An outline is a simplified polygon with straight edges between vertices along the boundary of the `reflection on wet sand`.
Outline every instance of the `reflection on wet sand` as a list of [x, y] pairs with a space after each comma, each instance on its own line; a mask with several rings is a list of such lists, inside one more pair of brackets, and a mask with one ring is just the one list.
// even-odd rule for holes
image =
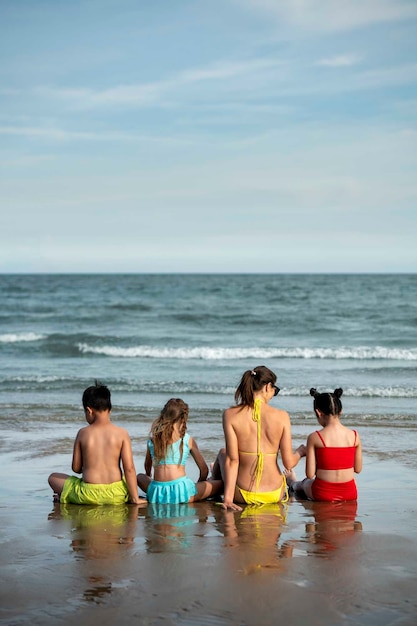
[[[332, 558], [336, 552], [343, 553], [343, 574], [355, 575], [355, 550], [350, 550], [353, 536], [362, 529], [361, 523], [356, 520], [357, 502], [335, 504], [304, 501], [293, 503], [303, 508], [304, 528], [294, 536], [290, 515], [299, 512], [292, 510], [292, 503], [245, 507], [242, 512], [225, 511], [214, 501], [188, 504], [133, 506], [84, 506], [56, 504], [48, 519], [57, 523], [57, 535], [68, 536], [77, 566], [76, 577], [82, 582], [81, 598], [86, 602], [105, 603], [115, 590], [132, 584], [135, 579], [136, 591], [142, 593], [146, 589], [160, 590], [161, 584], [166, 593], [179, 579], [188, 580], [190, 560], [203, 559], [207, 565], [211, 562], [217, 572], [222, 571], [222, 581], [228, 572], [242, 582], [242, 577], [257, 575], [261, 586], [268, 580], [274, 585], [274, 574], [289, 573], [289, 559], [299, 556], [314, 556]], [[146, 560], [147, 576], [140, 581], [136, 578], [148, 554], [152, 561]], [[162, 561], [154, 559], [158, 553], [167, 557]]]
[[314, 521], [306, 522], [305, 527], [306, 531], [307, 551], [323, 557], [329, 557], [333, 551], [342, 548], [350, 542], [354, 533], [362, 531], [362, 523], [356, 520], [358, 506], [356, 501], [334, 503], [322, 502], [302, 501], [305, 511], [314, 517]]
[[145, 522], [146, 550], [150, 553], [183, 551], [191, 546], [195, 537], [198, 524], [204, 524], [208, 521], [209, 509], [210, 505], [205, 502], [197, 503], [167, 504], [148, 504], [146, 511]]
[[60, 519], [72, 521], [72, 535], [71, 546], [78, 555], [84, 558], [98, 559], [116, 556], [122, 557], [120, 546], [124, 545], [129, 549], [134, 541], [138, 516], [138, 507], [128, 505], [106, 506], [61, 504], [57, 503], [53, 512], [49, 515], [49, 519]]
[[[71, 523], [71, 537], [70, 545], [76, 555], [77, 560], [85, 561], [86, 568], [91, 571], [85, 572], [85, 577], [89, 586], [84, 590], [84, 600], [98, 602], [111, 593], [114, 585], [115, 564], [125, 558], [131, 550], [137, 530], [138, 514], [138, 507], [131, 505], [106, 506], [61, 504], [57, 503], [48, 517], [49, 520], [62, 521], [67, 521]], [[110, 576], [106, 575], [106, 561], [109, 561], [109, 568]]]
[[287, 513], [287, 506], [282, 504], [267, 504], [259, 506], [246, 506], [240, 514], [230, 511], [218, 510], [215, 516], [217, 529], [223, 534], [225, 541], [225, 548], [235, 548], [229, 552], [228, 561], [233, 568], [244, 574], [252, 574], [269, 569], [281, 569], [283, 565], [283, 560], [292, 556], [293, 548], [291, 542], [284, 541], [280, 544], [280, 538], [286, 523]]

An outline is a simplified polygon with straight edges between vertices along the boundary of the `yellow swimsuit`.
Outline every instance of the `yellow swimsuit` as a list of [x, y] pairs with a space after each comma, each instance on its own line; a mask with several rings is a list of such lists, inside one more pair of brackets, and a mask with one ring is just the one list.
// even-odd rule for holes
[[248, 504], [266, 504], [280, 502], [286, 502], [288, 499], [288, 493], [285, 475], [282, 476], [283, 480], [281, 487], [275, 490], [267, 492], [259, 492], [258, 490], [263, 472], [264, 458], [265, 454], [276, 456], [276, 453], [265, 453], [261, 451], [261, 399], [256, 399], [254, 403], [254, 408], [252, 414], [252, 418], [257, 424], [257, 453], [252, 452], [238, 451], [242, 454], [256, 454], [257, 458], [254, 472], [255, 484], [255, 491], [248, 491], [238, 487], [244, 501]]

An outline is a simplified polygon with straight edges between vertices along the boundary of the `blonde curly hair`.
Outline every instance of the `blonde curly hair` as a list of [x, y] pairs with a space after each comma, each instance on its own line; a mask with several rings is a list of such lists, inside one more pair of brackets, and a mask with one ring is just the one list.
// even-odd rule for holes
[[151, 427], [150, 437], [153, 443], [155, 459], [157, 463], [166, 458], [168, 448], [172, 443], [172, 437], [175, 424], [179, 423], [179, 430], [181, 439], [180, 448], [180, 463], [182, 459], [183, 449], [183, 438], [186, 432], [189, 409], [188, 405], [181, 399], [177, 398], [171, 398], [165, 405], [161, 411], [160, 415], [153, 423]]

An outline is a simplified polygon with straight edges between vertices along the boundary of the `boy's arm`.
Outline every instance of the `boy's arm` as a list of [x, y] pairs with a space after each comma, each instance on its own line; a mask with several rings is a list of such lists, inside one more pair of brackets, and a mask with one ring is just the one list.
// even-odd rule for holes
[[121, 459], [125, 478], [129, 493], [131, 503], [136, 504], [143, 502], [143, 499], [139, 498], [136, 474], [133, 458], [131, 442], [130, 438], [127, 432], [126, 432], [122, 442]]
[[79, 431], [74, 442], [73, 450], [72, 467], [72, 471], [78, 474], [82, 472], [83, 466], [82, 451], [80, 439], [80, 431]]
[[206, 481], [208, 474], [208, 466], [203, 456], [200, 451], [196, 442], [191, 436], [189, 440], [190, 453], [197, 465], [200, 471], [199, 481]]

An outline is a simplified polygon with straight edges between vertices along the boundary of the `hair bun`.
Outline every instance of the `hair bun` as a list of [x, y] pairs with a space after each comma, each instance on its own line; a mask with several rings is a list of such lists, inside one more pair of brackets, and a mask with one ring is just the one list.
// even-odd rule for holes
[[343, 393], [343, 389], [342, 388], [338, 388], [334, 390], [334, 394], [336, 398], [340, 398], [341, 397]]
[[319, 394], [315, 388], [311, 388], [310, 391], [310, 395], [314, 397], [317, 397]]

